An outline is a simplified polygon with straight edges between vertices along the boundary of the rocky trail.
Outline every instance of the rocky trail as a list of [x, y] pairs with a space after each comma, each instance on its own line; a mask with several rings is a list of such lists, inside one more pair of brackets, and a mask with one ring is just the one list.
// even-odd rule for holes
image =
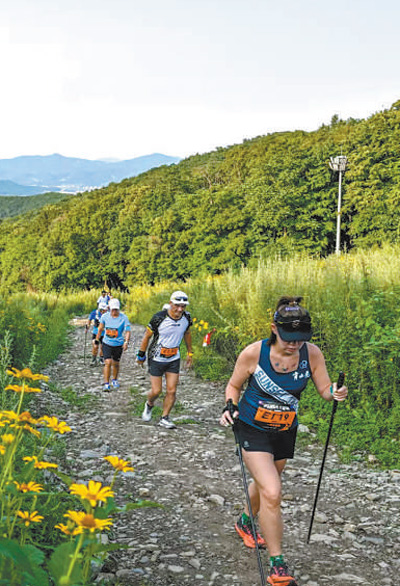
[[[163, 507], [136, 509], [114, 518], [114, 527], [107, 539], [126, 545], [126, 549], [113, 552], [100, 569], [95, 581], [102, 583], [144, 586], [261, 586], [256, 554], [243, 546], [234, 529], [234, 523], [242, 508], [244, 494], [239, 463], [235, 451], [232, 431], [218, 426], [218, 418], [224, 402], [222, 386], [196, 378], [193, 372], [183, 372], [178, 391], [178, 407], [171, 415], [178, 424], [177, 430], [165, 430], [157, 425], [157, 418], [147, 424], [141, 420], [140, 414], [150, 382], [146, 371], [135, 365], [134, 354], [145, 328], [133, 326], [134, 342], [122, 358], [119, 390], [107, 394], [102, 391], [101, 367], [90, 367], [90, 336], [87, 336], [86, 365], [84, 361], [85, 320], [76, 319], [70, 347], [46, 372], [59, 389], [71, 387], [81, 399], [93, 397], [93, 405], [83, 408], [66, 401], [50, 388], [40, 397], [40, 408], [67, 421], [74, 431], [66, 437], [67, 447], [62, 469], [77, 481], [93, 479], [106, 483], [111, 479], [110, 467], [102, 456], [113, 454], [132, 461], [135, 470], [121, 476], [115, 487], [118, 501], [124, 503], [140, 499], [155, 501]], [[300, 586], [346, 585], [361, 584], [365, 586], [397, 585], [400, 568], [400, 471], [380, 471], [360, 463], [342, 464], [336, 450], [330, 445], [311, 541], [307, 546], [306, 539], [323, 450], [323, 446], [313, 444], [311, 434], [305, 429], [299, 435], [295, 459], [289, 462], [283, 475], [284, 552]], [[267, 563], [267, 554], [262, 551], [263, 560]], [[314, 392], [311, 383], [308, 392]]]

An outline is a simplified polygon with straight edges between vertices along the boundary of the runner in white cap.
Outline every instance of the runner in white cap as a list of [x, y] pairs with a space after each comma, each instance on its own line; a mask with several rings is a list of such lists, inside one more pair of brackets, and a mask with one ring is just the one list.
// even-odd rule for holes
[[192, 344], [190, 328], [192, 320], [186, 308], [189, 303], [187, 295], [181, 291], [176, 291], [171, 295], [169, 307], [153, 315], [148, 325], [137, 355], [137, 362], [143, 366], [146, 356], [146, 351], [151, 340], [148, 354], [149, 370], [151, 381], [151, 390], [148, 395], [142, 417], [143, 421], [150, 421], [154, 404], [162, 389], [162, 378], [165, 373], [166, 381], [166, 393], [163, 404], [163, 413], [159, 425], [168, 429], [176, 428], [175, 424], [170, 420], [169, 415], [175, 402], [177, 386], [179, 380], [180, 358], [179, 348], [183, 338], [187, 348], [187, 367], [192, 366]]
[[[131, 327], [128, 319], [126, 315], [120, 311], [120, 303], [118, 299], [112, 298], [109, 302], [109, 312], [104, 314], [101, 318], [98, 332], [96, 336], [96, 341], [98, 344], [104, 330], [105, 332], [102, 345], [105, 364], [103, 369], [104, 381], [103, 390], [108, 391], [119, 388], [120, 385], [118, 379], [120, 359], [123, 351], [127, 349], [131, 333]], [[111, 369], [113, 378], [110, 385], [110, 381]]]

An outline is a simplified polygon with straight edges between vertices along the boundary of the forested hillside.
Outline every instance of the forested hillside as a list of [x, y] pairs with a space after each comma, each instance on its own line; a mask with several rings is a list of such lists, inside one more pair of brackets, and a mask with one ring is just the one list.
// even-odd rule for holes
[[348, 249], [399, 241], [400, 210], [400, 100], [389, 109], [375, 114], [366, 120], [339, 120], [335, 116], [330, 123], [313, 132], [300, 131], [277, 133], [248, 140], [242, 144], [191, 157], [174, 166], [165, 166], [99, 190], [72, 197], [23, 216], [1, 221], [0, 247], [1, 287], [2, 291], [27, 289], [50, 290], [72, 287], [99, 287], [107, 277], [112, 286], [128, 286], [140, 282], [154, 282], [166, 279], [184, 279], [195, 275], [220, 272], [227, 268], [255, 263], [258, 257], [278, 251], [304, 250], [314, 254], [326, 255], [334, 250], [335, 240], [338, 180], [329, 169], [328, 160], [342, 151], [349, 159], [343, 190], [342, 239]]
[[4, 218], [16, 216], [42, 207], [45, 205], [56, 203], [69, 196], [69, 194], [58, 192], [51, 192], [38, 195], [24, 196], [26, 197], [16, 196], [0, 196], [0, 218]]

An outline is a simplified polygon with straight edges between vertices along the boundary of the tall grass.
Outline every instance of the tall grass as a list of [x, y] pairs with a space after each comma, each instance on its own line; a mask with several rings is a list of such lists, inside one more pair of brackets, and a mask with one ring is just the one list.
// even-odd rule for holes
[[[335, 427], [336, 439], [348, 450], [374, 454], [384, 466], [400, 466], [399, 434], [400, 424], [400, 248], [387, 247], [377, 250], [364, 251], [323, 259], [314, 259], [300, 254], [289, 259], [273, 258], [260, 261], [256, 269], [245, 268], [217, 277], [208, 277], [179, 284], [158, 286], [153, 296], [148, 288], [140, 306], [132, 304], [132, 317], [145, 323], [157, 305], [158, 310], [175, 287], [182, 288], [190, 295], [190, 312], [199, 320], [206, 321], [209, 328], [216, 327], [211, 348], [201, 349], [202, 336], [195, 331], [197, 364], [201, 366], [219, 354], [216, 364], [227, 374], [219, 356], [224, 356], [230, 371], [238, 354], [249, 342], [269, 336], [269, 326], [277, 300], [282, 295], [301, 295], [312, 316], [314, 333], [313, 340], [323, 351], [331, 377], [335, 380], [340, 369], [346, 372], [346, 383], [350, 390], [350, 398], [338, 411]], [[331, 407], [319, 398], [310, 385], [302, 399], [302, 422], [312, 426], [323, 438]]]
[[[10, 362], [19, 368], [31, 364], [32, 367], [40, 369], [58, 357], [67, 344], [67, 334], [71, 317], [87, 314], [96, 307], [96, 302], [100, 294], [100, 290], [93, 290], [89, 291], [73, 291], [61, 294], [45, 293], [18, 293], [4, 299], [0, 299], [0, 347], [4, 345], [6, 335], [10, 352]], [[126, 295], [122, 294], [118, 296], [124, 304]]]

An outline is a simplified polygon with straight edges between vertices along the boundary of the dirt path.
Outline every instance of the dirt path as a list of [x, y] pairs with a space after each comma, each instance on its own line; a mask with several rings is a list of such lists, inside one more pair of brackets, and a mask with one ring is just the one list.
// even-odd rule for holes
[[[130, 346], [121, 363], [121, 390], [103, 394], [101, 387], [101, 369], [83, 364], [84, 328], [78, 325], [71, 335], [71, 347], [47, 371], [60, 388], [71, 386], [80, 395], [92, 395], [98, 398], [96, 409], [81, 413], [48, 392], [45, 398], [48, 411], [57, 409], [75, 430], [68, 438], [66, 467], [76, 480], [96, 479], [105, 482], [110, 481], [110, 467], [102, 458], [105, 454], [115, 454], [133, 461], [135, 470], [119, 482], [116, 491], [121, 502], [139, 499], [152, 499], [164, 507], [134, 510], [118, 518], [110, 539], [128, 545], [129, 549], [115, 553], [103, 567], [99, 576], [110, 583], [137, 586], [261, 586], [255, 554], [242, 545], [233, 528], [244, 499], [239, 463], [235, 454], [232, 431], [219, 427], [217, 420], [223, 404], [223, 388], [219, 385], [202, 381], [189, 372], [182, 375], [178, 393], [183, 412], [173, 414], [174, 421], [181, 423], [176, 430], [167, 431], [157, 425], [157, 420], [145, 424], [138, 415], [149, 385], [148, 374], [134, 365], [134, 344]], [[283, 504], [285, 527], [284, 551], [301, 586], [309, 586], [362, 584], [368, 586], [397, 584], [397, 576], [400, 569], [400, 472], [379, 472], [359, 464], [343, 465], [334, 450], [330, 448], [311, 545], [305, 543], [323, 447], [308, 445], [309, 433], [300, 433], [296, 457], [285, 469]], [[134, 331], [137, 345], [144, 330], [136, 325]]]

